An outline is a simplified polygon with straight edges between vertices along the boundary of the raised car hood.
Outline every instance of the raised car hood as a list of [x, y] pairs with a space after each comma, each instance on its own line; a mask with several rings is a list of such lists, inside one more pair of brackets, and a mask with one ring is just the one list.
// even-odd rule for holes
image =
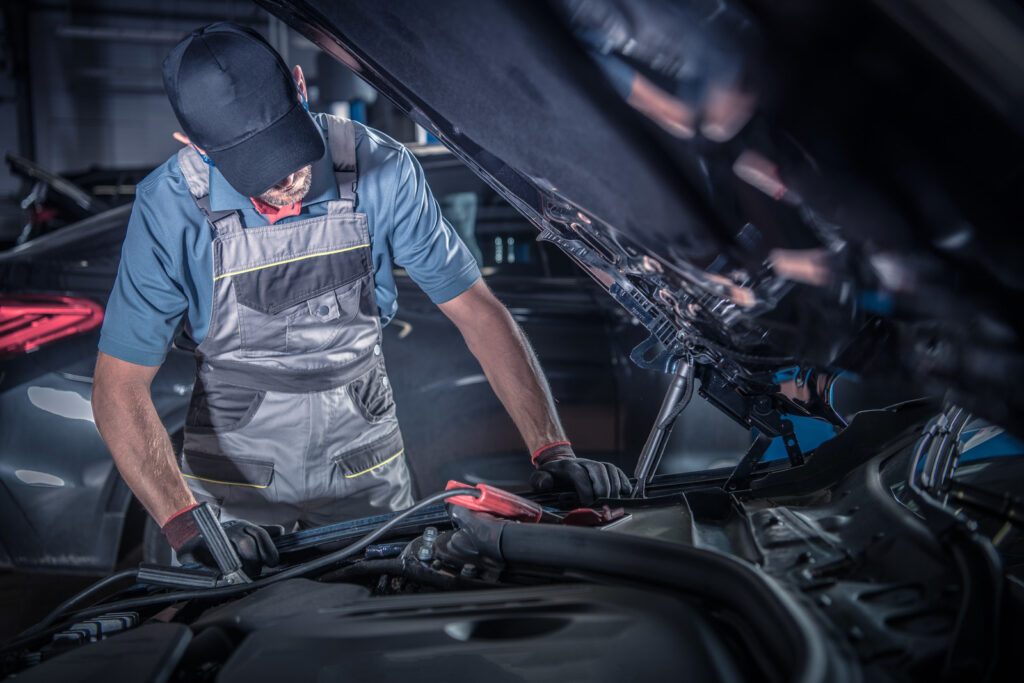
[[[746, 393], [764, 393], [779, 368], [800, 364], [827, 377], [841, 370], [895, 374], [921, 382], [922, 391], [942, 393], [1013, 430], [1024, 412], [1020, 306], [1011, 306], [1022, 290], [1021, 206], [1024, 45], [1021, 16], [993, 3], [886, 2], [884, 12], [872, 3], [771, 2], [576, 0], [524, 3], [517, 0], [347, 1], [258, 0], [267, 8], [357, 72], [448, 146], [593, 276], [653, 334], [634, 360], [666, 371], [687, 356]], [[806, 412], [827, 416], [828, 410], [805, 400]]]

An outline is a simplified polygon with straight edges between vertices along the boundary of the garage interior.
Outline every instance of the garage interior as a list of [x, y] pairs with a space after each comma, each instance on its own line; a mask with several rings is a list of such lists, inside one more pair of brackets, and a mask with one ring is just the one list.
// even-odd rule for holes
[[[0, 652], [4, 674], [50, 676], [78, 653], [166, 626], [138, 649], [166, 647], [170, 663], [131, 680], [268, 680], [291, 664], [334, 677], [343, 653], [362, 674], [398, 680], [416, 660], [449, 676], [488, 674], [499, 680], [604, 680], [631, 670], [603, 640], [639, 648], [635, 672], [661, 676], [680, 666], [707, 680], [1015, 680], [1008, 644], [1024, 634], [1023, 316], [1012, 303], [1021, 290], [1024, 123], [1024, 10], [1004, 0], [871, 3], [666, 0], [445, 1], [426, 9], [409, 0], [31, 0], [4, 3], [0, 18], [0, 449]], [[161, 531], [119, 472], [98, 428], [91, 403], [97, 347], [138, 183], [184, 147], [161, 72], [165, 57], [187, 34], [215, 21], [249, 28], [306, 78], [309, 111], [348, 119], [395, 140], [421, 170], [447, 227], [531, 345], [564, 429], [568, 453], [625, 472], [624, 491], [585, 502], [582, 491], [540, 476], [522, 433], [453, 317], [397, 262], [384, 278], [399, 300], [371, 352], [389, 361], [378, 389], [397, 412], [413, 500], [432, 503], [392, 530], [396, 509], [267, 532], [283, 562], [249, 578], [225, 534], [240, 575], [267, 587], [244, 594], [215, 551], [183, 569]], [[186, 319], [153, 380], [151, 397], [185, 477], [224, 485], [187, 465], [187, 437], [215, 425], [195, 424], [204, 367]], [[79, 317], [50, 335], [24, 336], [20, 321], [60, 304]], [[297, 307], [310, 317], [344, 305], [332, 285]], [[242, 431], [273, 390], [246, 386], [260, 396], [233, 411]], [[376, 457], [338, 471], [342, 483], [386, 464]], [[103, 605], [134, 614], [110, 636]], [[188, 508], [203, 539], [222, 524]], [[368, 398], [351, 395], [371, 426], [380, 420]], [[265, 626], [278, 620], [297, 635], [279, 643]], [[207, 511], [227, 502], [212, 495], [195, 501]], [[265, 490], [281, 472], [244, 483]], [[404, 635], [392, 647], [365, 634]], [[192, 595], [205, 588], [223, 593], [223, 600]], [[477, 492], [440, 494], [461, 482]]]

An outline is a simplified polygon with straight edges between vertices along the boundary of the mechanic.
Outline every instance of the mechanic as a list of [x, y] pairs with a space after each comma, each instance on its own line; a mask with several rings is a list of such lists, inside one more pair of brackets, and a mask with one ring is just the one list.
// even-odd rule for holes
[[[291, 530], [411, 505], [410, 477], [381, 350], [381, 329], [398, 310], [392, 266], [401, 266], [455, 324], [529, 447], [534, 465], [557, 484], [574, 487], [584, 501], [628, 493], [628, 477], [614, 465], [576, 458], [561, 426], [545, 379], [524, 334], [483, 282], [475, 259], [441, 215], [417, 161], [403, 146], [375, 130], [344, 119], [308, 112], [306, 83], [299, 65], [290, 72], [281, 58], [254, 30], [219, 22], [194, 31], [172, 50], [162, 65], [166, 91], [189, 143], [139, 184], [101, 336], [93, 392], [94, 420], [125, 481], [157, 522], [180, 559], [202, 559], [201, 539], [189, 510], [204, 500], [214, 506], [230, 539], [249, 566], [276, 562], [276, 551], [264, 526], [279, 525]], [[179, 464], [151, 397], [150, 385], [180, 329], [195, 348], [197, 371]]]

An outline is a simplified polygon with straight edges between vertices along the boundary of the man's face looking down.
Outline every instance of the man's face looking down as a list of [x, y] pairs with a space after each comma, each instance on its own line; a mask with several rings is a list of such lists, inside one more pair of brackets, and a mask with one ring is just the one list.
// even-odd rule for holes
[[273, 206], [282, 207], [287, 206], [304, 199], [310, 188], [312, 171], [311, 165], [307, 165], [283, 179], [257, 198], [262, 201]]

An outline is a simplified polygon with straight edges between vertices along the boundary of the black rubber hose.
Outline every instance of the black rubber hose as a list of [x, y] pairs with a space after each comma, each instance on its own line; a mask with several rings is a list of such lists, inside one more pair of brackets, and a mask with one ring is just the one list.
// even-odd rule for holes
[[758, 569], [725, 555], [650, 539], [578, 528], [527, 524], [505, 524], [500, 532], [500, 552], [506, 562], [579, 570], [661, 586], [702, 597], [729, 607], [747, 620], [779, 660], [796, 668], [789, 680], [809, 683], [843, 678], [834, 671], [829, 671], [825, 645], [818, 628], [795, 602]]
[[341, 583], [386, 574], [403, 577], [412, 581], [444, 590], [471, 587], [479, 585], [471, 581], [458, 582], [455, 576], [434, 570], [414, 559], [390, 558], [392, 559], [380, 559], [364, 560], [330, 572], [320, 577], [319, 581]]
[[342, 583], [357, 579], [362, 579], [372, 575], [391, 574], [398, 575], [404, 572], [404, 563], [401, 558], [388, 558], [386, 559], [374, 559], [364, 560], [329, 572], [321, 576], [319, 580], [323, 582]]

